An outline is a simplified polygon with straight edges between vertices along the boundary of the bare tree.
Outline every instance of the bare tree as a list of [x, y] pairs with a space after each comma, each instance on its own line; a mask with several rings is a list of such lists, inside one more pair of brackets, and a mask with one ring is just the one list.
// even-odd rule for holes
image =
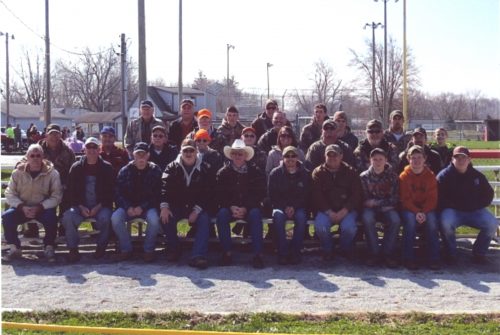
[[64, 92], [63, 96], [69, 96], [75, 99], [72, 101], [65, 101], [77, 104], [80, 107], [99, 112], [110, 110], [120, 105], [120, 92], [119, 88], [120, 78], [120, 72], [119, 59], [115, 54], [112, 48], [93, 53], [87, 48], [83, 53], [76, 63], [68, 62], [60, 60], [56, 63], [56, 86]]
[[[375, 106], [379, 111], [380, 118], [382, 118], [383, 98], [385, 92], [387, 92], [388, 105], [389, 111], [395, 109], [395, 100], [397, 95], [403, 84], [403, 54], [402, 49], [397, 46], [394, 40], [391, 37], [388, 42], [387, 63], [387, 85], [383, 81], [384, 76], [383, 73], [384, 69], [383, 62], [384, 59], [383, 44], [376, 45], [375, 60], [375, 92], [374, 96]], [[372, 42], [367, 39], [366, 44], [367, 46], [365, 52], [360, 53], [352, 49], [349, 49], [353, 55], [349, 65], [358, 69], [360, 73], [358, 80], [359, 84], [366, 88], [368, 93], [371, 91], [372, 79]], [[409, 47], [407, 50], [407, 75], [409, 87], [414, 87], [419, 85], [418, 74], [418, 69], [415, 65], [413, 56]]]
[[441, 118], [447, 122], [454, 122], [454, 120], [458, 120], [466, 118], [466, 114], [468, 109], [468, 104], [466, 98], [463, 94], [443, 93], [434, 98], [434, 107], [437, 113]]
[[336, 74], [331, 66], [323, 60], [319, 60], [314, 65], [314, 69], [313, 78], [309, 79], [313, 82], [313, 88], [310, 90], [300, 92], [296, 89], [295, 98], [297, 107], [303, 112], [308, 115], [312, 114], [314, 104], [318, 102], [325, 103], [330, 111], [334, 109], [334, 106], [341, 89], [342, 80], [336, 78]]

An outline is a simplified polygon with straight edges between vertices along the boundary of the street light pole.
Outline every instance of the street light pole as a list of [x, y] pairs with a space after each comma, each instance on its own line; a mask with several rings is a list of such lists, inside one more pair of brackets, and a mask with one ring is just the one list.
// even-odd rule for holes
[[229, 74], [229, 52], [232, 47], [232, 49], [236, 48], [233, 46], [235, 45], [227, 44], [227, 69], [226, 86], [227, 104], [228, 106], [229, 104], [229, 99], [230, 101], [229, 92], [229, 87], [230, 83]]
[[269, 68], [274, 65], [268, 62], [267, 65], [267, 97], [269, 100], [270, 96], [270, 92], [269, 75]]
[[[1, 36], [5, 35], [6, 55], [6, 125], [10, 123], [10, 93], [9, 66], [10, 68], [9, 61], [9, 34], [7, 31], [6, 33], [0, 32], [0, 36]], [[14, 35], [11, 35], [10, 38], [14, 40]]]
[[370, 24], [371, 23], [366, 23], [364, 27], [365, 30], [368, 26], [372, 28], [372, 88], [371, 97], [372, 113], [374, 118], [377, 118], [377, 112], [375, 106], [375, 89], [376, 75], [375, 71], [376, 59], [376, 54], [375, 33], [375, 29], [379, 27], [383, 27], [383, 26], [380, 22], [378, 23], [373, 22]]
[[[384, 76], [383, 83], [383, 105], [382, 122], [385, 128], [387, 126], [388, 110], [388, 101], [387, 97], [388, 93], [387, 80], [387, 2], [390, 0], [382, 0], [384, 3], [384, 73], [383, 78]], [[375, 0], [373, 1], [378, 2], [379, 0]], [[396, 3], [399, 0], [395, 0]]]

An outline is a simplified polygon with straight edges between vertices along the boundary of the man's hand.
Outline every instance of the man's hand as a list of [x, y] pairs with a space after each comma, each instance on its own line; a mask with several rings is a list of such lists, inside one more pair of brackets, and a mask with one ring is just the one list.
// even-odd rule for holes
[[293, 219], [295, 212], [294, 208], [290, 206], [289, 206], [285, 208], [285, 214], [286, 214], [288, 219]]
[[91, 209], [89, 213], [89, 217], [95, 217], [102, 207], [102, 206], [103, 205], [99, 204], [97, 205]]
[[90, 213], [91, 213], [89, 209], [86, 207], [82, 205], [79, 205], [79, 209], [81, 214], [84, 218], [86, 218], [90, 217]]
[[188, 222], [191, 224], [195, 223], [198, 217], [199, 213], [197, 213], [197, 212], [193, 210], [189, 215], [188, 218]]
[[161, 208], [160, 214], [160, 218], [163, 224], [168, 224], [169, 219], [173, 216], [173, 215], [170, 209], [166, 207], [165, 208]]
[[417, 223], [422, 224], [426, 221], [426, 217], [425, 213], [421, 212], [418, 212], [416, 215], [416, 219]]
[[35, 218], [35, 211], [33, 207], [27, 206], [23, 206], [22, 209], [23, 213], [26, 218], [31, 219]]

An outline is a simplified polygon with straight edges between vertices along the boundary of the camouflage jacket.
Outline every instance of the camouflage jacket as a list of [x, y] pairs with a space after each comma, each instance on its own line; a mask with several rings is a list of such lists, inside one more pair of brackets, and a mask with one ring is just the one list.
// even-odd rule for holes
[[[136, 143], [142, 141], [142, 129], [143, 121], [142, 116], [138, 118], [133, 120], [128, 124], [125, 135], [125, 147], [129, 153], [129, 156], [132, 157], [133, 148]], [[165, 125], [162, 120], [153, 117], [149, 124], [151, 131], [155, 126], [159, 125], [165, 127]], [[150, 140], [146, 141], [149, 145]]]

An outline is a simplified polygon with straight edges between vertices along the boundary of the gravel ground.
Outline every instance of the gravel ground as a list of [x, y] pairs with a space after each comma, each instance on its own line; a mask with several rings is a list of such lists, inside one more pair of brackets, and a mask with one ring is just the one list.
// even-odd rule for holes
[[[168, 263], [161, 259], [152, 264], [143, 264], [140, 258], [124, 263], [114, 263], [109, 259], [97, 263], [87, 254], [80, 263], [73, 265], [65, 264], [64, 256], [59, 254], [56, 264], [47, 264], [39, 260], [21, 260], [11, 264], [2, 264], [2, 308], [44, 311], [58, 309], [99, 312], [104, 311], [124, 311], [128, 312], [149, 311], [160, 312], [177, 311], [209, 313], [254, 312], [272, 311], [298, 313], [358, 312], [403, 312], [414, 311], [444, 313], [473, 313], [500, 312], [500, 251], [497, 244], [490, 256], [491, 264], [484, 266], [473, 265], [470, 261], [470, 250], [461, 251], [461, 258], [458, 265], [438, 271], [433, 271], [422, 268], [416, 271], [402, 269], [369, 268], [356, 261], [335, 260], [332, 264], [324, 264], [316, 254], [307, 255], [300, 266], [291, 267], [277, 266], [273, 255], [266, 255], [267, 269], [255, 270], [248, 265], [250, 254], [238, 253], [234, 267], [211, 267], [203, 272], [186, 266], [187, 254], [183, 258], [180, 265]], [[211, 258], [215, 260], [217, 255], [213, 254]]]

